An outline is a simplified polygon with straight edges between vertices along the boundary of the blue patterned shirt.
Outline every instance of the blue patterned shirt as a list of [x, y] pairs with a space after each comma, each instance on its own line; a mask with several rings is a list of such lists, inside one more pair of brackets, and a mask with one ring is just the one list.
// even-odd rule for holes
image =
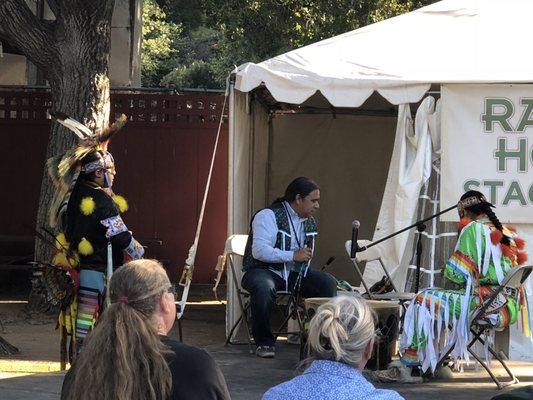
[[263, 396], [262, 400], [311, 400], [309, 399], [329, 400], [405, 400], [396, 392], [391, 390], [377, 389], [369, 382], [364, 378], [361, 372], [345, 364], [339, 362], [323, 360], [315, 360], [303, 374], [270, 389]]

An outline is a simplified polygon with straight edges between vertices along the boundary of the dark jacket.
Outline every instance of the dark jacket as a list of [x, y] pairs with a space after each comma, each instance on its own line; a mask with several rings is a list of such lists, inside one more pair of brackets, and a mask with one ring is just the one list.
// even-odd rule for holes
[[[165, 336], [161, 336], [161, 340], [171, 351], [165, 357], [168, 363], [172, 376], [172, 386], [170, 400], [230, 400], [229, 392], [223, 375], [213, 358], [204, 350], [181, 343], [171, 339]], [[61, 395], [61, 399], [65, 399], [70, 386], [75, 369], [75, 363], [65, 376], [63, 383]]]
[[173, 351], [174, 355], [168, 356], [169, 365], [172, 375], [172, 393], [171, 400], [230, 400], [230, 395], [223, 374], [211, 356], [205, 351], [195, 347], [189, 346], [166, 337], [162, 337], [162, 341]]
[[[75, 186], [68, 203], [66, 218], [65, 235], [72, 249], [78, 252], [80, 257], [80, 268], [105, 272], [107, 264], [107, 243], [111, 240], [113, 253], [113, 264], [115, 268], [123, 264], [124, 252], [132, 242], [132, 235], [125, 225], [119, 226], [122, 221], [118, 207], [110, 196], [102, 189], [89, 182], [80, 181]], [[78, 247], [83, 238], [88, 241], [92, 249], [92, 253], [87, 255], [80, 254]], [[110, 233], [108, 228], [103, 224], [107, 221], [113, 222], [115, 231]], [[82, 201], [86, 206], [82, 212]]]
[[[275, 246], [273, 247], [283, 250], [289, 251], [291, 248], [291, 240], [292, 240], [290, 223], [289, 218], [282, 202], [276, 202], [266, 208], [273, 210], [276, 220], [278, 231]], [[275, 264], [262, 261], [254, 258], [252, 253], [253, 235], [252, 225], [254, 218], [257, 213], [255, 213], [251, 220], [250, 225], [249, 235], [245, 249], [243, 260], [243, 272], [253, 268], [266, 268], [281, 269], [285, 266], [283, 263]], [[304, 223], [304, 229], [306, 236], [306, 244], [310, 248], [314, 248], [314, 239], [317, 233], [317, 226], [314, 217], [309, 217]], [[307, 238], [311, 239], [311, 243], [307, 243]]]

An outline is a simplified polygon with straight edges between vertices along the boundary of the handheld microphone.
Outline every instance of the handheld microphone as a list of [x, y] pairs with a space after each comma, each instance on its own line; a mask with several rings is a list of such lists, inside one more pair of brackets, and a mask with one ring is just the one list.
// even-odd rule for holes
[[332, 257], [331, 256], [323, 266], [321, 269], [321, 271], [324, 271], [336, 258], [337, 257], [333, 256]]
[[358, 249], [357, 241], [358, 235], [358, 231], [360, 226], [360, 222], [358, 220], [354, 220], [352, 223], [352, 237], [351, 241], [350, 258], [354, 259], [357, 251]]

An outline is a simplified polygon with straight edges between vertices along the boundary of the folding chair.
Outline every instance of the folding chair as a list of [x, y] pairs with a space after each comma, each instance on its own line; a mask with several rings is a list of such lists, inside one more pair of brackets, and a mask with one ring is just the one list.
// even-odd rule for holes
[[[495, 351], [493, 347], [482, 338], [483, 333], [496, 330], [483, 322], [483, 316], [487, 310], [503, 291], [514, 292], [518, 295], [518, 288], [529, 276], [533, 270], [533, 265], [512, 268], [492, 295], [485, 299], [482, 305], [475, 310], [470, 318], [470, 332], [474, 335], [467, 347], [468, 351], [486, 370], [499, 389], [519, 382], [518, 378], [513, 374], [499, 354]], [[476, 342], [480, 342], [482, 345], [486, 346], [491, 355], [498, 360], [509, 376], [510, 380], [502, 383], [493, 373], [490, 366], [472, 349]], [[453, 350], [453, 346], [439, 359], [438, 366], [442, 365], [447, 357]]]
[[[379, 249], [376, 245], [366, 250], [359, 252], [357, 252], [355, 258], [350, 260], [353, 262], [357, 274], [360, 279], [362, 284], [371, 300], [381, 300], [398, 301], [405, 311], [405, 307], [404, 303], [410, 301], [414, 298], [415, 294], [408, 292], [400, 292], [396, 287], [390, 275], [381, 258], [381, 254]], [[369, 262], [378, 260], [386, 276], [389, 280], [393, 288], [392, 292], [380, 294], [375, 294], [371, 293], [367, 284], [363, 277], [363, 274], [358, 264], [362, 262]], [[350, 258], [352, 240], [348, 240], [345, 244], [346, 250]], [[358, 240], [357, 243], [360, 248], [371, 243], [369, 240]]]
[[248, 306], [245, 307], [243, 299], [249, 297], [249, 293], [243, 290], [237, 277], [236, 271], [233, 258], [235, 256], [243, 257], [244, 255], [246, 244], [248, 239], [248, 235], [231, 235], [226, 241], [224, 254], [231, 270], [231, 274], [234, 286], [237, 292], [237, 298], [241, 313], [241, 314], [232, 327], [227, 337], [225, 344], [242, 344], [232, 340], [232, 336], [241, 323], [242, 321], [244, 323], [246, 330], [247, 340], [250, 347], [250, 351], [253, 352], [253, 348], [251, 332], [247, 316]]
[[[247, 341], [250, 347], [250, 352], [254, 354], [253, 345], [253, 340], [248, 316], [250, 309], [250, 303], [249, 301], [250, 295], [246, 290], [242, 289], [239, 280], [237, 277], [233, 256], [238, 256], [243, 257], [246, 245], [248, 239], [248, 235], [232, 235], [226, 240], [225, 251], [226, 260], [230, 267], [233, 283], [237, 291], [237, 297], [241, 314], [232, 327], [227, 337], [225, 344], [230, 344], [234, 345], [243, 343], [233, 341], [232, 336], [242, 322], [246, 327]], [[281, 311], [284, 318], [282, 324], [274, 334], [279, 335], [286, 326], [293, 311], [289, 308], [291, 304], [290, 300], [291, 292], [285, 291], [276, 291], [276, 303], [281, 310], [281, 306], [287, 308], [285, 312]], [[300, 328], [304, 325], [299, 318], [299, 324]], [[286, 332], [289, 333], [296, 333], [294, 332]]]

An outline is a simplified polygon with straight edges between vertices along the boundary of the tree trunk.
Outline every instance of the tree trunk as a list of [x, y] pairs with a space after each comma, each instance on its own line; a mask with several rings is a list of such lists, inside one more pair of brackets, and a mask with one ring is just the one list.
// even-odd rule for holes
[[[114, 0], [46, 0], [57, 19], [53, 22], [39, 21], [28, 8], [24, 0], [3, 0], [0, 4], [0, 35], [15, 45], [35, 64], [43, 70], [50, 83], [52, 102], [52, 108], [57, 111], [61, 111], [85, 124], [92, 129], [99, 129], [108, 123], [110, 110], [109, 59], [111, 36], [111, 22], [114, 5]], [[52, 127], [47, 148], [47, 158], [60, 153], [73, 146], [78, 139], [74, 134], [55, 122]], [[36, 227], [42, 233], [42, 227], [49, 227], [48, 214], [54, 189], [45, 167], [42, 181]], [[47, 310], [46, 292], [40, 279], [34, 279], [28, 306], [29, 310]], [[35, 262], [49, 262], [53, 251], [53, 247], [37, 238], [35, 246]]]
[[[58, 67], [50, 70], [48, 76], [50, 81], [53, 109], [61, 111], [94, 129], [99, 129], [109, 122], [110, 102], [110, 91], [108, 73], [110, 42], [111, 16], [105, 21], [87, 24], [87, 15], [82, 13], [73, 15], [72, 18], [63, 18], [60, 22], [58, 32], [57, 49], [59, 57]], [[47, 150], [47, 158], [62, 152], [74, 145], [78, 139], [75, 135], [58, 124], [53, 124]], [[48, 214], [54, 188], [45, 168], [42, 181], [37, 219], [37, 230], [48, 225]], [[51, 258], [53, 249], [49, 244], [37, 239], [35, 246], [35, 256], [36, 260], [48, 262]], [[28, 308], [33, 311], [41, 304], [47, 304], [42, 298], [41, 282], [37, 281], [37, 285], [33, 285]]]

